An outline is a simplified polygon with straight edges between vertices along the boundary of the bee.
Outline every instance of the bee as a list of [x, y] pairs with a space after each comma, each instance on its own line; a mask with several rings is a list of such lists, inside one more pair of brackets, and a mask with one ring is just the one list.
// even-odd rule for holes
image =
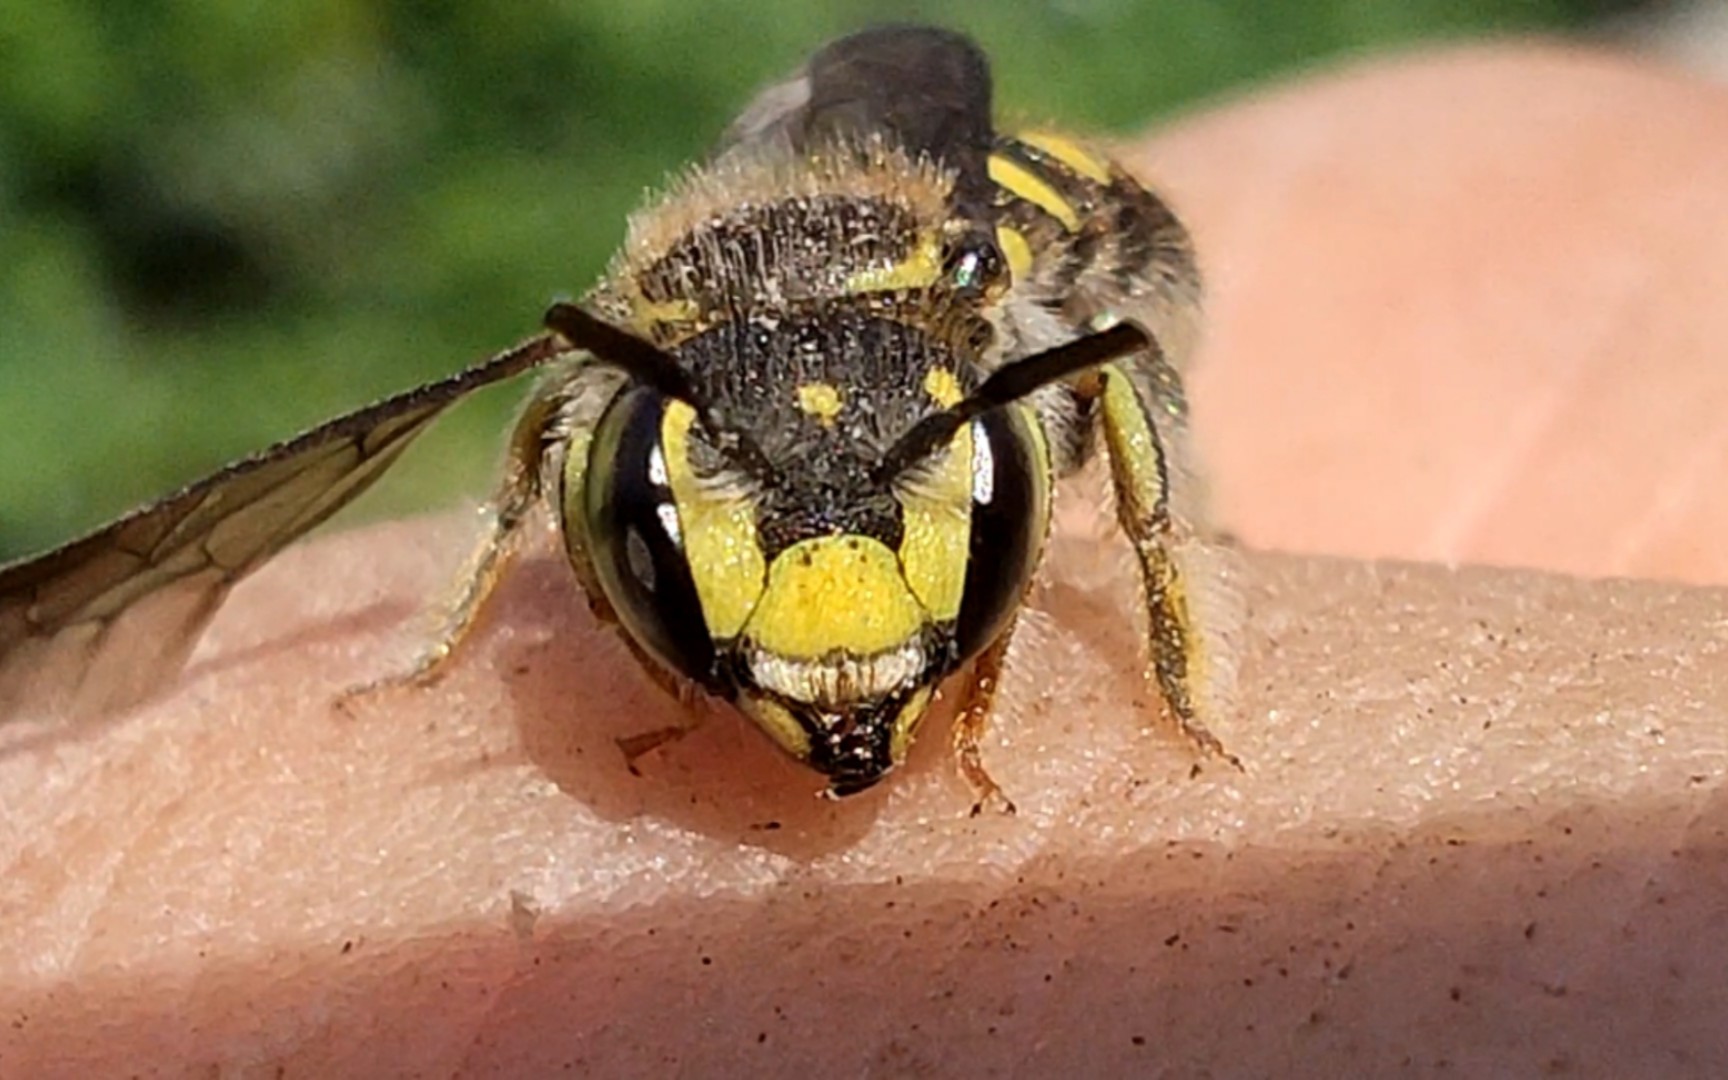
[[602, 281], [578, 303], [554, 303], [538, 335], [467, 370], [359, 410], [242, 460], [56, 550], [0, 568], [0, 716], [22, 715], [45, 701], [110, 708], [141, 699], [173, 676], [234, 584], [367, 489], [439, 415], [475, 389], [534, 370], [540, 376], [515, 426], [483, 534], [438, 636], [414, 666], [383, 684], [430, 682], [458, 650], [540, 506], [547, 508], [589, 605], [668, 691], [700, 690], [732, 703], [786, 752], [825, 776], [832, 797], [869, 789], [902, 763], [942, 681], [964, 670], [952, 738], [958, 766], [978, 798], [1013, 809], [982, 763], [979, 746], [1050, 527], [1054, 484], [1104, 453], [1119, 522], [1138, 559], [1150, 677], [1175, 723], [1205, 752], [1224, 753], [1203, 720], [1230, 679], [1228, 651], [1208, 615], [1214, 563], [1189, 446], [1181, 371], [1195, 339], [1200, 284], [1189, 234], [1164, 202], [1107, 157], [1060, 134], [995, 130], [989, 64], [967, 37], [930, 27], [887, 27], [836, 40], [748, 106], [708, 157], [630, 219], [626, 242]]

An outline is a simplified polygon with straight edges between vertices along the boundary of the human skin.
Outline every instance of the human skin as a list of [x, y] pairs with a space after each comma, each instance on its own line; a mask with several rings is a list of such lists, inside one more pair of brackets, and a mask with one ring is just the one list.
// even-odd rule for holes
[[[626, 770], [613, 741], [684, 718], [591, 618], [548, 539], [507, 578], [487, 619], [441, 684], [331, 707], [335, 693], [405, 661], [463, 548], [448, 520], [390, 524], [297, 547], [237, 591], [172, 697], [75, 732], [15, 723], [0, 739], [0, 1074], [33, 1076], [226, 1071], [272, 1075], [736, 1073], [1322, 1075], [1414, 1069], [1478, 1074], [1703, 1075], [1728, 1064], [1728, 645], [1728, 423], [1728, 90], [1609, 56], [1507, 45], [1382, 61], [1273, 90], [1181, 122], [1132, 151], [1192, 224], [1210, 276], [1209, 341], [1196, 378], [1197, 423], [1216, 481], [1221, 522], [1251, 547], [1351, 556], [1244, 555], [1240, 706], [1214, 725], [1245, 770], [1197, 759], [1163, 722], [1133, 663], [1132, 578], [1118, 545], [1070, 498], [984, 753], [1021, 812], [972, 818], [937, 716], [901, 774], [841, 804], [725, 708], [698, 704], [699, 730]], [[1362, 560], [1366, 558], [1514, 563], [1516, 571]]]

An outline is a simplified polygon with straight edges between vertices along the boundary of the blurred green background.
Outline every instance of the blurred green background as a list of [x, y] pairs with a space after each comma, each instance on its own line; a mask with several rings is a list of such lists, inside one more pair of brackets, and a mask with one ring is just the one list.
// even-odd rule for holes
[[[992, 52], [1003, 111], [1098, 130], [1132, 130], [1187, 103], [1334, 56], [1428, 39], [1577, 28], [1637, 4], [1596, 0], [1082, 0], [905, 4], [771, 0], [469, 3], [446, 0], [0, 0], [0, 561], [53, 543], [244, 453], [376, 397], [446, 374], [532, 332], [548, 298], [581, 293], [599, 273], [642, 192], [703, 150], [758, 83], [785, 73], [822, 40], [872, 22], [918, 19], [969, 30]], [[520, 387], [489, 391], [444, 420], [362, 511], [373, 515], [452, 502], [455, 491], [483, 492]]]

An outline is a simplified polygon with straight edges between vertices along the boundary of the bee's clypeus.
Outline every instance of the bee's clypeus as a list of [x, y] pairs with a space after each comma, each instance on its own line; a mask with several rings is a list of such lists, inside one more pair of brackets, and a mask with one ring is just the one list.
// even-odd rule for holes
[[1139, 556], [1151, 673], [1172, 716], [1205, 750], [1220, 749], [1201, 720], [1227, 673], [1205, 620], [1208, 565], [1179, 372], [1192, 343], [1199, 282], [1187, 233], [1163, 203], [1109, 159], [1058, 134], [995, 132], [986, 60], [963, 36], [927, 28], [886, 28], [838, 40], [745, 109], [707, 162], [633, 217], [621, 255], [580, 305], [555, 304], [543, 334], [466, 372], [364, 409], [258, 454], [53, 552], [0, 569], [0, 710], [120, 703], [143, 695], [177, 668], [231, 585], [365, 489], [437, 415], [475, 388], [536, 368], [540, 379], [519, 419], [484, 539], [441, 636], [397, 683], [432, 674], [455, 651], [496, 581], [516, 535], [537, 505], [548, 505], [589, 602], [669, 689], [690, 683], [732, 702], [787, 752], [825, 774], [835, 796], [867, 789], [902, 762], [940, 681], [965, 670], [954, 733], [957, 761], [981, 800], [1000, 793], [979, 760], [978, 744], [1051, 519], [1052, 487], [1104, 446], [1122, 528]]

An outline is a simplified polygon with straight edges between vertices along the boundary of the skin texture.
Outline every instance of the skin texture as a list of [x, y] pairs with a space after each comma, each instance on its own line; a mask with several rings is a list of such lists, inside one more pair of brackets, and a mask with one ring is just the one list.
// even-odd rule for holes
[[[1188, 119], [1134, 152], [1191, 221], [1212, 279], [1210, 335], [1195, 399], [1224, 524], [1253, 547], [1350, 556], [1247, 555], [1240, 710], [1214, 726], [1247, 771], [1199, 761], [1158, 721], [1135, 669], [1129, 562], [1080, 497], [1070, 499], [984, 754], [1021, 813], [971, 820], [936, 717], [903, 775], [839, 806], [810, 798], [819, 784], [724, 709], [699, 705], [700, 730], [626, 771], [612, 741], [685, 718], [591, 619], [555, 555], [526, 559], [444, 684], [331, 708], [337, 690], [406, 662], [464, 545], [451, 522], [390, 524], [298, 547], [238, 591], [173, 697], [73, 732], [19, 723], [0, 732], [0, 1072], [23, 1075], [226, 1070], [267, 1075], [791, 1072], [819, 1064], [857, 1073], [1312, 1074], [1449, 1068], [1463, 1074], [1686, 1075], [1728, 1065], [1728, 788], [1728, 494], [1728, 307], [1728, 91], [1619, 58], [1521, 46], [1402, 58], [1315, 78]], [[1450, 569], [1366, 558], [1496, 562], [1535, 570]]]

